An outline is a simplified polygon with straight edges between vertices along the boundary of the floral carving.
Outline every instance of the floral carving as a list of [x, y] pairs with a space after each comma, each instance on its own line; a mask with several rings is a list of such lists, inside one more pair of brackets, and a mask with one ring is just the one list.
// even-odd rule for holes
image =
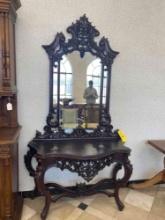
[[62, 170], [67, 169], [71, 171], [72, 172], [77, 172], [79, 176], [80, 176], [86, 180], [88, 182], [92, 180], [98, 173], [101, 170], [106, 166], [109, 166], [112, 162], [112, 156], [111, 156], [98, 160], [59, 160], [54, 163], [54, 165]]

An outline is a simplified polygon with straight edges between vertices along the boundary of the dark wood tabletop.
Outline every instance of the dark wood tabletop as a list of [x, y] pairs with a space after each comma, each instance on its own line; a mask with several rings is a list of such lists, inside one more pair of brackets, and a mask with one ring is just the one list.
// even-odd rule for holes
[[118, 142], [105, 140], [97, 140], [93, 141], [89, 140], [74, 140], [70, 141], [49, 141], [51, 142], [46, 141], [42, 141], [41, 143], [37, 142], [35, 147], [34, 141], [33, 144], [33, 149], [35, 148], [37, 155], [38, 155], [43, 158], [57, 157], [77, 159], [83, 160], [84, 158], [87, 159], [97, 159], [105, 157], [114, 153], [130, 153], [130, 149], [128, 147], [124, 146], [122, 142]]
[[165, 154], [165, 140], [148, 140], [148, 142], [151, 146], [155, 148], [164, 154]]

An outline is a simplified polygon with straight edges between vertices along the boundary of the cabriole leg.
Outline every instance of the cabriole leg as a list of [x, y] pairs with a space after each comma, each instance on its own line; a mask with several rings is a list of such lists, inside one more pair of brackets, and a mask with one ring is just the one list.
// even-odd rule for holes
[[38, 163], [35, 174], [35, 180], [38, 191], [45, 197], [45, 204], [43, 209], [41, 213], [41, 219], [44, 220], [46, 219], [49, 209], [51, 201], [51, 197], [50, 193], [47, 189], [44, 183], [44, 176], [46, 169], [46, 167], [45, 169], [42, 163], [42, 160], [37, 158]]

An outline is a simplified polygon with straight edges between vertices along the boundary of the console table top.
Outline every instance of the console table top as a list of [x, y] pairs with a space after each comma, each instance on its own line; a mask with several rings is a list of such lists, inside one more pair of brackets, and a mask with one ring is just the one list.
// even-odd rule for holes
[[165, 140], [149, 140], [148, 143], [155, 148], [164, 154], [165, 154]]
[[36, 153], [39, 157], [44, 158], [56, 157], [61, 158], [77, 159], [81, 160], [86, 159], [97, 159], [105, 157], [114, 153], [125, 153], [129, 154], [130, 153], [130, 149], [128, 147], [124, 146], [122, 142], [118, 141], [118, 142], [106, 140], [75, 140], [69, 141], [64, 140], [66, 141], [53, 141], [47, 142], [49, 141], [43, 141], [35, 143], [32, 142], [32, 148], [36, 150]]

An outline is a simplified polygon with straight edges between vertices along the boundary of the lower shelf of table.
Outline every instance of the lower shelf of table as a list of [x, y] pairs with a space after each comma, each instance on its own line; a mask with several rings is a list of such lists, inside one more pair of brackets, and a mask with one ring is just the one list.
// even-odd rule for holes
[[[124, 205], [120, 199], [119, 195], [119, 191], [121, 187], [123, 187], [127, 184], [120, 181], [121, 180], [115, 181], [112, 179], [104, 179], [92, 185], [86, 185], [85, 183], [77, 184], [74, 188], [72, 187], [65, 187], [56, 183], [48, 183], [44, 184], [45, 188], [45, 190], [41, 193], [45, 198], [45, 204], [43, 209], [41, 213], [41, 219], [44, 220], [46, 219], [49, 209], [50, 203], [53, 202], [58, 202], [58, 200], [64, 197], [70, 197], [72, 198], [82, 196], [88, 196], [96, 194], [103, 194], [109, 197], [114, 197], [117, 206], [120, 211], [124, 210]], [[104, 190], [108, 188], [112, 190], [110, 191]]]

